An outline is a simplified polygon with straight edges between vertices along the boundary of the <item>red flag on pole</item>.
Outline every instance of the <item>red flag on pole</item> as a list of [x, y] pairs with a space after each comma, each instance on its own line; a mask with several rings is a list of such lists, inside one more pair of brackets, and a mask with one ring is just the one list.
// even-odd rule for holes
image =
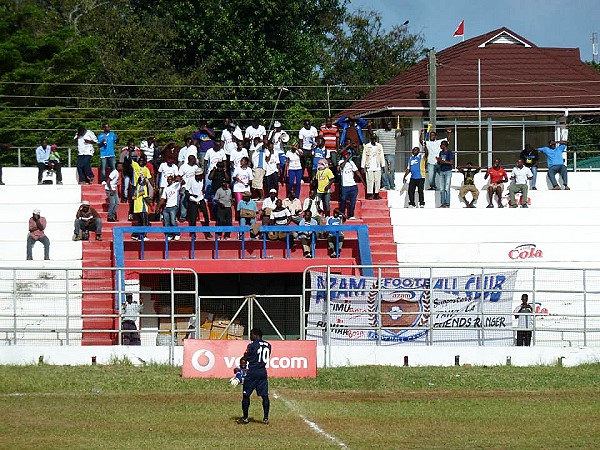
[[464, 20], [462, 20], [455, 31], [453, 35], [453, 37], [462, 36], [464, 39]]

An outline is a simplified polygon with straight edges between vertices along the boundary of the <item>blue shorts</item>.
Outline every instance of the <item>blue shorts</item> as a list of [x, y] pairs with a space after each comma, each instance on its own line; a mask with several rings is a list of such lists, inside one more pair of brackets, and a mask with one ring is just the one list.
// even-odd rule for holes
[[243, 396], [250, 397], [253, 391], [256, 390], [257, 395], [263, 397], [268, 395], [268, 379], [266, 376], [262, 377], [254, 377], [247, 375], [244, 381], [243, 386]]

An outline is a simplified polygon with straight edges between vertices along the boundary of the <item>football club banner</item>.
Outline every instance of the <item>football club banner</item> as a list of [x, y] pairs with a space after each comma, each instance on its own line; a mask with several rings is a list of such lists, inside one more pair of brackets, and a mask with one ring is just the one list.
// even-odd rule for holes
[[445, 343], [453, 345], [481, 344], [482, 340], [494, 345], [512, 345], [512, 301], [517, 270], [485, 274], [428, 278], [424, 277], [380, 278], [381, 287], [376, 277], [359, 277], [329, 274], [329, 310], [327, 306], [326, 273], [311, 271], [311, 295], [307, 326], [307, 339], [316, 339], [319, 344], [326, 344], [328, 316], [332, 345], [362, 345], [378, 343], [397, 344], [410, 342], [433, 343]]

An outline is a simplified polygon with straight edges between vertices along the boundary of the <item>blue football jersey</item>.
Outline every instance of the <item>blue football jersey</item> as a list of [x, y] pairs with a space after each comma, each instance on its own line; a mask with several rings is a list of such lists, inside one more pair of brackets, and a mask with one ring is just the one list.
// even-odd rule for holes
[[266, 374], [266, 365], [268, 364], [271, 352], [271, 344], [268, 342], [261, 339], [259, 340], [255, 340], [248, 344], [246, 351], [244, 355], [248, 362], [248, 376], [259, 374]]

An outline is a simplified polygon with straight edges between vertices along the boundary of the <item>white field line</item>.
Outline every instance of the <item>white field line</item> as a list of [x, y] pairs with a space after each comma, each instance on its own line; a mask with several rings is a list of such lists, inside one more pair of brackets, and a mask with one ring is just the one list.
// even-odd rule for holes
[[285, 399], [278, 394], [273, 391], [273, 396], [274, 398], [282, 401], [286, 406], [297, 414], [308, 427], [316, 433], [321, 435], [327, 439], [333, 442], [343, 449], [348, 449], [349, 447], [347, 445], [334, 435], [331, 434], [322, 429], [318, 424], [310, 420], [305, 416], [301, 412], [299, 407], [293, 401]]

